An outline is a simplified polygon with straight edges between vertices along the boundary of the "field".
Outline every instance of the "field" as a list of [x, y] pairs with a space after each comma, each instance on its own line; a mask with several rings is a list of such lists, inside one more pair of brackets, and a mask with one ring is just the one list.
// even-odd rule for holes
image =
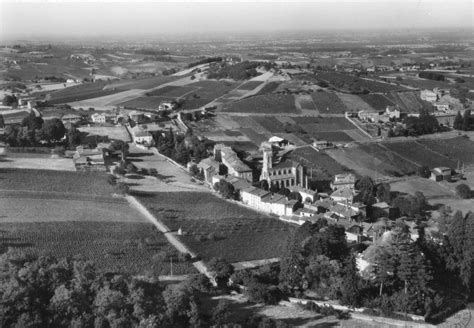
[[23, 191], [22, 190], [45, 192], [66, 193], [81, 194], [101, 196], [109, 196], [115, 192], [114, 188], [107, 181], [108, 174], [100, 172], [73, 172], [46, 170], [28, 170], [0, 169], [0, 189]]
[[[51, 155], [39, 156], [41, 155], [33, 154], [9, 153], [5, 156], [0, 156], [0, 173], [2, 169], [36, 169], [53, 170], [76, 171], [76, 169], [73, 160], [68, 158], [51, 158]], [[0, 187], [2, 184], [0, 180]]]
[[[156, 230], [154, 226], [148, 223], [76, 221], [68, 222], [40, 222], [18, 223], [4, 222], [0, 223], [0, 238], [3, 245], [20, 249], [28, 254], [41, 255], [51, 255], [58, 258], [79, 256], [83, 258], [94, 262], [99, 271], [108, 272], [125, 272], [129, 274], [142, 274], [149, 272], [157, 275], [170, 274], [170, 265], [167, 260], [162, 260], [153, 256], [163, 249], [168, 249], [168, 242], [164, 235]], [[190, 262], [178, 262], [176, 258], [173, 262], [173, 274], [180, 274], [197, 273]]]
[[205, 80], [186, 85], [189, 88], [194, 88], [198, 89], [194, 92], [188, 93], [186, 96], [184, 104], [181, 108], [184, 109], [193, 109], [201, 107], [211, 102], [217, 98], [221, 97], [228, 93], [232, 90], [238, 86], [238, 82], [221, 81], [209, 80]]
[[262, 95], [266, 94], [271, 93], [276, 90], [279, 86], [279, 83], [275, 82], [270, 82], [266, 84], [265, 84], [261, 90], [256, 94], [258, 95]]
[[408, 112], [417, 112], [424, 107], [427, 106], [421, 99], [419, 96], [419, 92], [394, 92], [387, 94], [387, 97], [395, 103], [399, 105], [401, 109], [403, 109]]
[[331, 132], [313, 132], [310, 134], [316, 138], [316, 139], [334, 142], [350, 142], [354, 140], [353, 138], [346, 133], [342, 131], [333, 131]]
[[351, 124], [346, 118], [340, 117], [292, 117], [292, 120], [306, 131], [309, 133], [316, 132], [329, 132], [354, 129], [354, 125]]
[[367, 103], [373, 108], [378, 111], [385, 111], [386, 107], [388, 106], [392, 106], [395, 104], [390, 100], [385, 97], [385, 96], [378, 94], [366, 94], [364, 95], [360, 95], [360, 98]]
[[259, 95], [247, 98], [237, 101], [227, 105], [226, 106], [223, 111], [227, 112], [246, 113], [266, 113], [268, 114], [273, 113], [277, 114], [286, 113], [298, 113], [299, 111], [295, 105], [294, 97], [291, 95], [285, 95], [268, 94], [264, 95]]
[[104, 90], [104, 88], [108, 83], [100, 81], [93, 83], [85, 83], [80, 85], [74, 86], [56, 91], [49, 94], [48, 102], [55, 104], [65, 103], [78, 101], [93, 98], [109, 95], [123, 91], [123, 90], [114, 89], [114, 88]]
[[244, 90], [252, 90], [254, 89], [263, 83], [262, 81], [249, 81], [239, 86], [239, 89]]
[[167, 86], [157, 89], [147, 93], [147, 96], [159, 96], [172, 98], [176, 98], [181, 97], [186, 94], [193, 91], [197, 90], [198, 89], [194, 87], [184, 86], [179, 86], [167, 85]]
[[319, 91], [321, 92], [314, 92], [311, 96], [315, 105], [317, 109], [321, 113], [338, 113], [343, 114], [348, 110], [344, 103], [343, 103], [335, 93], [329, 92]]
[[143, 97], [138, 97], [118, 104], [119, 106], [123, 106], [126, 108], [152, 109], [158, 109], [159, 106], [162, 101], [166, 101], [171, 100], [173, 99], [165, 97], [149, 96], [141, 96]]
[[371, 143], [349, 148], [333, 149], [325, 151], [338, 162], [352, 169], [360, 175], [362, 176], [367, 175], [375, 179], [387, 177], [410, 175], [416, 173], [417, 166], [401, 158], [393, 152], [390, 152], [376, 143]]
[[380, 93], [384, 93], [392, 91], [407, 90], [405, 87], [390, 84], [382, 82], [375, 81], [363, 79], [352, 75], [332, 72], [322, 72], [317, 74], [316, 78], [321, 81], [324, 81], [330, 84], [339, 89], [352, 92], [353, 91], [361, 92], [364, 88], [365, 89], [371, 92]]
[[[252, 117], [251, 119], [258, 123], [260, 125], [265, 129], [272, 133], [285, 133], [285, 126], [279, 121], [276, 118], [272, 117]], [[256, 130], [259, 131], [261, 130]]]
[[340, 93], [339, 92], [338, 96], [348, 109], [349, 111], [354, 112], [362, 111], [372, 112], [377, 111], [357, 95]]
[[[206, 259], [217, 256], [224, 257], [233, 262], [279, 257], [283, 249], [287, 237], [293, 228], [287, 224], [236, 204], [230, 203], [208, 193], [184, 192], [182, 193], [157, 193], [153, 195], [144, 195], [138, 196], [139, 200], [160, 220], [173, 230], [181, 228], [185, 235], [181, 237], [182, 241], [194, 251]], [[206, 241], [211, 233], [216, 237]]]
[[394, 152], [411, 161], [416, 162], [420, 166], [426, 165], [431, 168], [441, 166], [445, 166], [455, 168], [458, 163], [438, 153], [434, 152], [428, 148], [416, 142], [412, 141], [408, 141], [406, 142], [384, 143], [384, 147]]
[[350, 171], [348, 169], [337, 162], [324, 152], [319, 152], [310, 146], [306, 146], [297, 149], [292, 152], [290, 156], [293, 160], [297, 161], [308, 168], [307, 174], [310, 174], [313, 179], [318, 180], [330, 180], [336, 174], [344, 173]]
[[450, 84], [448, 82], [438, 81], [426, 79], [411, 77], [403, 77], [403, 81], [400, 83], [405, 84], [416, 88], [423, 89], [427, 89], [431, 90], [437, 87], [442, 88], [449, 88]]
[[172, 82], [179, 79], [181, 77], [171, 76], [159, 76], [155, 77], [141, 79], [136, 79], [115, 81], [108, 83], [106, 89], [113, 89], [122, 91], [126, 90], [135, 89], [140, 89], [145, 90], [154, 88], [166, 83]]
[[417, 177], [408, 180], [393, 182], [395, 183], [391, 183], [391, 190], [414, 195], [413, 194], [418, 191], [422, 191], [428, 201], [436, 203], [439, 198], [451, 198], [455, 195], [440, 184], [434, 181]]
[[432, 150], [437, 152], [448, 157], [456, 162], [459, 160], [461, 164], [470, 165], [474, 164], [474, 142], [468, 138], [464, 137], [456, 137], [458, 138], [446, 139], [432, 140], [428, 139], [420, 140], [418, 142]]

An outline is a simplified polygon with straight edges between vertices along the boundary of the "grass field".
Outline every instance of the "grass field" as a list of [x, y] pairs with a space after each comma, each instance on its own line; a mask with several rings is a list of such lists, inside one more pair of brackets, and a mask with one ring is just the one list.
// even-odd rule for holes
[[[43, 156], [40, 157], [27, 155], [28, 156], [18, 156], [18, 154], [13, 153], [9, 153], [5, 156], [0, 156], [0, 171], [3, 169], [34, 169], [53, 170], [76, 171], [76, 169], [73, 160], [68, 158], [51, 158], [51, 155]], [[0, 176], [0, 186], [2, 185]]]
[[182, 109], [193, 109], [201, 107], [226, 94], [235, 88], [236, 88], [239, 83], [237, 82], [221, 81], [209, 80], [204, 80], [187, 85], [188, 88], [196, 88], [196, 91], [187, 94]]
[[158, 76], [149, 78], [141, 79], [136, 79], [115, 81], [111, 82], [107, 85], [106, 89], [114, 89], [122, 91], [132, 89], [143, 89], [141, 90], [151, 89], [159, 86], [163, 84], [171, 82], [179, 79], [181, 77], [173, 76]]
[[474, 142], [468, 138], [464, 137], [456, 137], [458, 138], [446, 139], [442, 139], [432, 140], [428, 139], [420, 140], [418, 142], [432, 150], [437, 152], [448, 157], [457, 163], [458, 159], [462, 165], [463, 162], [466, 165], [474, 164]]
[[458, 163], [438, 153], [433, 151], [426, 147], [416, 142], [412, 141], [408, 141], [406, 142], [384, 143], [384, 147], [416, 163], [421, 166], [426, 165], [430, 168], [441, 166], [445, 166], [455, 168]]
[[[235, 262], [239, 261], [279, 257], [286, 239], [292, 227], [287, 224], [236, 204], [225, 201], [208, 193], [185, 192], [181, 193], [158, 193], [151, 195], [136, 196], [158, 219], [162, 221], [172, 230], [182, 229], [187, 235], [182, 237], [183, 242], [200, 255], [207, 259], [216, 256], [226, 257], [230, 261]], [[214, 234], [215, 240], [207, 240], [210, 233]]]
[[160, 96], [164, 97], [177, 98], [182, 96], [190, 92], [196, 91], [199, 88], [188, 86], [175, 86], [169, 85], [162, 88], [157, 89], [147, 93], [147, 96]]
[[27, 170], [5, 169], [0, 169], [0, 189], [7, 190], [17, 190], [40, 191], [62, 193], [84, 194], [88, 195], [109, 196], [115, 192], [115, 188], [107, 182], [108, 175], [104, 172], [73, 172], [46, 170]]
[[223, 111], [227, 112], [248, 113], [297, 113], [300, 111], [295, 107], [294, 95], [265, 94], [267, 95], [259, 95], [243, 99], [232, 103], [227, 105], [226, 106]]
[[345, 105], [349, 111], [354, 112], [362, 111], [372, 112], [376, 111], [375, 109], [363, 100], [358, 95], [339, 93], [338, 95], [341, 100]]
[[[105, 272], [119, 272], [131, 274], [143, 274], [147, 272], [157, 275], [170, 274], [170, 265], [169, 260], [164, 260], [154, 257], [160, 250], [170, 248], [167, 240], [163, 234], [157, 231], [153, 225], [148, 223], [76, 221], [60, 222], [0, 223], [0, 244], [10, 247], [18, 248], [27, 253], [37, 255], [51, 255], [59, 258], [80, 256], [87, 260], [94, 261], [99, 270]], [[179, 262], [176, 257], [173, 262], [173, 274], [180, 274], [197, 273], [190, 262]]]
[[363, 79], [349, 74], [345, 74], [333, 72], [322, 72], [317, 74], [316, 78], [321, 81], [324, 81], [330, 84], [339, 89], [348, 91], [352, 91], [356, 90], [361, 91], [365, 89], [371, 92], [382, 93], [390, 92], [391, 91], [406, 90], [407, 88], [400, 86], [390, 84], [381, 82]]
[[123, 106], [127, 108], [152, 109], [157, 109], [162, 101], [166, 101], [171, 100], [173, 99], [168, 97], [148, 96], [141, 96], [143, 97], [138, 97], [121, 103], [117, 105]]
[[111, 140], [122, 140], [126, 142], [130, 142], [130, 136], [124, 126], [102, 126], [82, 126], [77, 129], [83, 133], [87, 133], [86, 137], [101, 136], [107, 136]]
[[316, 107], [321, 113], [343, 113], [348, 110], [346, 106], [339, 98], [335, 93], [329, 92], [320, 91], [318, 92], [314, 92], [311, 96]]

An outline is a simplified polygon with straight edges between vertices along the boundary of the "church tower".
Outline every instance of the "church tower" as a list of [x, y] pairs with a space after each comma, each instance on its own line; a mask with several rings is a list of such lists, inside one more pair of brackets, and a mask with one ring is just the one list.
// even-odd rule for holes
[[267, 180], [269, 183], [269, 171], [273, 166], [273, 150], [271, 146], [272, 145], [265, 145], [262, 147], [263, 157], [263, 163], [262, 172], [260, 178], [260, 180]]

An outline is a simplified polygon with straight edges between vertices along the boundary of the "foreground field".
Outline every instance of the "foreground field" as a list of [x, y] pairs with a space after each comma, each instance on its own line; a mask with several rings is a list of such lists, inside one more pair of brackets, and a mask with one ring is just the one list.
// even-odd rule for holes
[[109, 184], [107, 180], [107, 174], [104, 172], [73, 172], [46, 170], [28, 170], [0, 169], [0, 190], [39, 191], [93, 195], [104, 196], [109, 196], [116, 192], [114, 187]]
[[209, 259], [213, 257], [223, 257], [232, 262], [280, 257], [289, 236], [294, 227], [275, 218], [271, 218], [236, 204], [230, 203], [208, 193], [182, 192], [184, 193], [159, 193], [147, 195], [142, 195], [137, 197], [158, 219], [166, 224], [170, 229], [175, 230], [181, 228], [185, 234], [179, 238], [191, 249], [205, 259]]
[[[166, 275], [170, 273], [170, 264], [168, 259], [164, 261], [154, 256], [162, 249], [167, 249], [168, 243], [165, 237], [155, 229], [153, 225], [146, 223], [141, 223], [77, 221], [75, 222], [60, 222], [0, 223], [0, 237], [4, 246], [17, 248], [31, 255], [51, 255], [58, 258], [80, 256], [87, 260], [93, 261], [99, 270], [105, 272], [123, 272], [131, 274], [143, 274], [148, 272], [157, 275]], [[178, 262], [176, 258], [173, 264], [173, 274], [180, 274], [197, 273], [190, 262]]]

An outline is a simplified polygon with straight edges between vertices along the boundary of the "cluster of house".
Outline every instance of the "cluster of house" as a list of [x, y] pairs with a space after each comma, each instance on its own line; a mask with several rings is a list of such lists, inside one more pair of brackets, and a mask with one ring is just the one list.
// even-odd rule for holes
[[357, 118], [364, 122], [380, 123], [386, 123], [394, 119], [398, 120], [406, 114], [402, 112], [397, 106], [387, 106], [384, 111], [370, 111], [364, 110], [357, 112]]
[[[260, 181], [265, 180], [268, 184], [269, 188], [262, 189], [252, 185], [252, 170], [239, 159], [231, 148], [220, 144], [216, 145], [214, 152], [214, 157], [203, 159], [197, 166], [204, 176], [205, 181], [212, 186], [219, 183], [222, 179], [231, 184], [239, 194], [239, 200], [245, 205], [259, 211], [278, 216], [282, 219], [299, 224], [309, 221], [314, 222], [321, 218], [325, 218], [346, 226], [350, 228], [355, 225], [354, 234], [349, 237], [355, 240], [361, 237], [363, 227], [355, 220], [361, 216], [366, 217], [366, 206], [356, 201], [357, 191], [355, 187], [356, 177], [351, 173], [339, 174], [334, 176], [330, 185], [331, 190], [330, 194], [308, 189], [308, 177], [304, 166], [292, 160], [285, 159], [278, 150], [282, 150], [273, 143], [267, 142], [262, 144], [261, 148], [263, 159]], [[383, 216], [394, 218], [395, 214], [390, 206], [384, 202], [380, 202], [373, 205], [372, 213], [378, 217]], [[286, 188], [293, 194], [298, 193], [301, 198], [302, 202], [281, 194], [272, 192], [276, 186], [280, 188]], [[227, 174], [222, 174], [222, 166], [227, 167]]]

